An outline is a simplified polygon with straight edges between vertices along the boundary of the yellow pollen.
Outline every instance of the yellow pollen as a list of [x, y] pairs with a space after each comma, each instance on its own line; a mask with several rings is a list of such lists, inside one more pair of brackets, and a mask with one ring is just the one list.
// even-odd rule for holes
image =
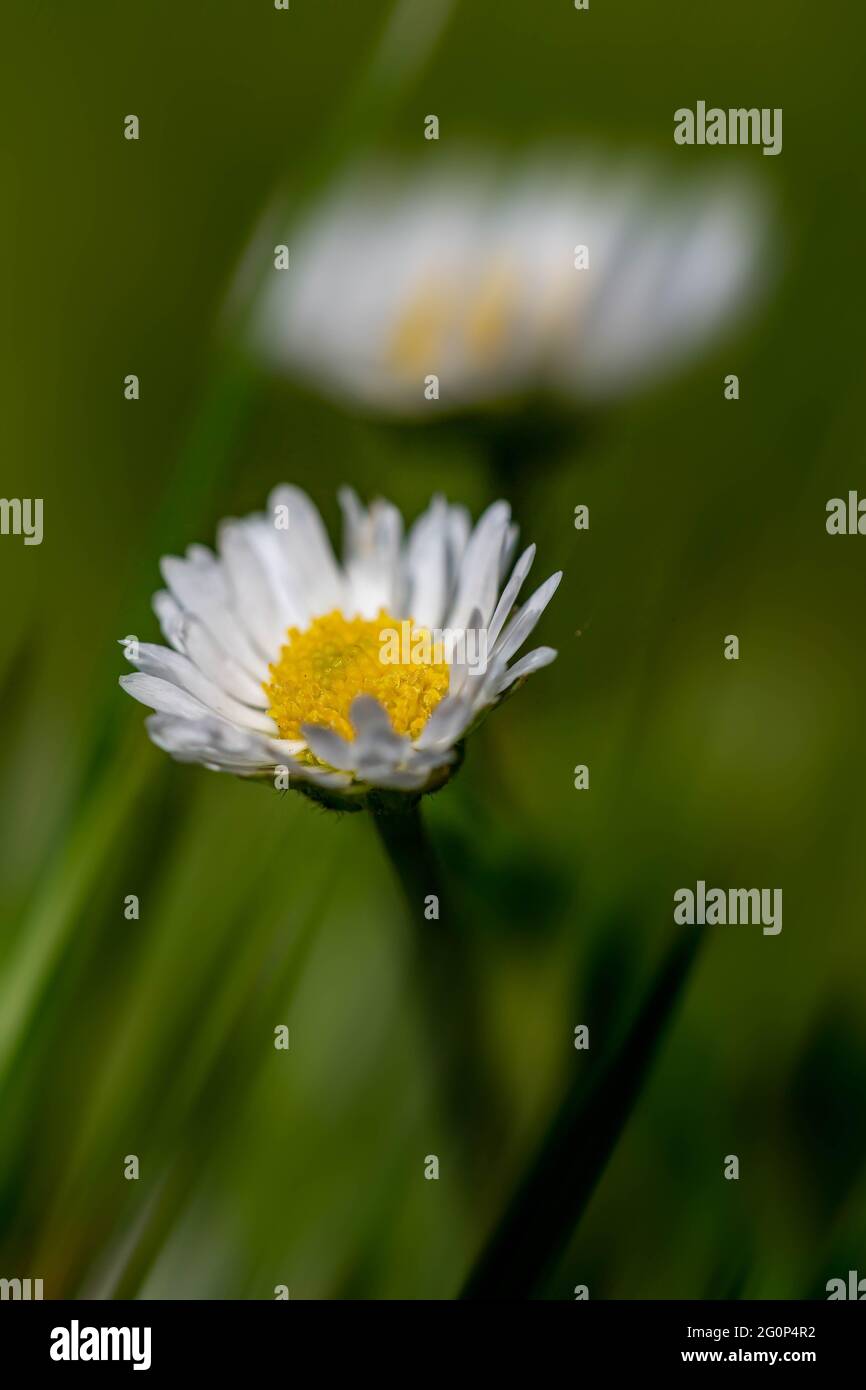
[[516, 277], [506, 265], [501, 264], [492, 268], [481, 282], [474, 298], [468, 302], [465, 323], [465, 334], [471, 355], [480, 363], [489, 365], [502, 355], [509, 342], [509, 332], [513, 325], [516, 300]]
[[435, 280], [427, 280], [418, 287], [395, 325], [386, 356], [389, 366], [407, 376], [413, 376], [426, 367], [431, 371], [430, 362], [436, 362], [441, 353], [450, 313], [450, 296], [447, 286]]
[[278, 659], [269, 666], [270, 679], [262, 684], [269, 701], [269, 712], [284, 739], [301, 739], [301, 724], [325, 725], [351, 741], [356, 735], [347, 715], [353, 699], [362, 694], [374, 696], [386, 711], [395, 732], [416, 738], [448, 689], [449, 668], [431, 634], [408, 620], [395, 619], [382, 608], [374, 619], [347, 618], [337, 610], [316, 618], [307, 629], [290, 628]]
[[386, 353], [387, 365], [402, 375], [415, 377], [421, 372], [433, 369], [449, 346], [457, 351], [464, 350], [473, 365], [488, 368], [505, 355], [515, 330], [519, 283], [512, 266], [501, 259], [485, 271], [469, 293], [461, 295], [451, 281], [430, 277], [421, 282], [408, 300], [393, 329]]

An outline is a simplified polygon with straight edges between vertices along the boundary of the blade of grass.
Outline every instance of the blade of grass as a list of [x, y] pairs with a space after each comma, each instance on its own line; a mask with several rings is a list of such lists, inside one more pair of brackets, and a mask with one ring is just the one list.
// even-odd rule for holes
[[58, 859], [47, 872], [28, 915], [21, 925], [4, 971], [0, 991], [0, 1082], [14, 1058], [19, 1037], [35, 1007], [75, 915], [80, 911], [118, 835], [124, 832], [127, 820], [145, 786], [151, 762], [147, 745], [140, 739], [113, 762], [77, 820]]
[[528, 1299], [564, 1250], [587, 1205], [647, 1080], [655, 1055], [688, 981], [699, 944], [697, 934], [679, 939], [669, 951], [644, 1002], [618, 1050], [589, 1083], [579, 1077], [568, 1090], [552, 1126], [528, 1172], [491, 1237], [460, 1297], [469, 1300]]
[[176, 1099], [169, 1099], [185, 1138], [155, 1206], [118, 1279], [112, 1298], [127, 1299], [136, 1297], [201, 1178], [210, 1157], [219, 1150], [221, 1138], [236, 1125], [257, 1068], [270, 1064], [270, 1045], [263, 1047], [263, 1019], [268, 1028], [299, 986], [320, 923], [329, 903], [328, 883], [335, 881], [332, 871], [324, 876], [316, 904], [294, 934], [286, 935], [283, 910], [274, 917], [268, 949], [259, 949], [254, 960], [247, 960], [241, 989], [234, 988], [226, 998], [226, 1012], [231, 1008], [218, 1049], [191, 1089], [182, 1074]]

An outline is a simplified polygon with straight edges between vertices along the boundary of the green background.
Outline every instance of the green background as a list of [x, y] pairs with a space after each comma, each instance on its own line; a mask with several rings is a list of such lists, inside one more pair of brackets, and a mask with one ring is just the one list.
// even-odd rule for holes
[[[864, 938], [864, 539], [825, 534], [825, 502], [866, 484], [863, 466], [862, 24], [852, 5], [740, 0], [720, 6], [597, 0], [582, 14], [567, 0], [473, 0], [459, 5], [429, 63], [389, 107], [379, 86], [356, 95], [390, 6], [294, 0], [287, 14], [263, 0], [18, 3], [7, 9], [2, 64], [2, 261], [6, 308], [0, 372], [3, 496], [45, 498], [44, 544], [1, 537], [0, 900], [0, 1277], [43, 1277], [46, 1296], [270, 1298], [281, 1283], [297, 1298], [453, 1298], [574, 1084], [602, 1076], [674, 938], [672, 892], [693, 883], [783, 888], [784, 931], [711, 927], [579, 1224], [563, 1209], [559, 1245], [533, 1282], [534, 1295], [568, 1299], [579, 1282], [596, 1298], [823, 1297], [826, 1279], [866, 1267]], [[338, 485], [391, 497], [411, 517], [438, 487], [476, 511], [496, 494], [480, 435], [389, 429], [249, 370], [219, 327], [227, 285], [262, 209], [280, 187], [293, 211], [362, 145], [438, 160], [467, 139], [516, 153], [551, 137], [661, 153], [676, 168], [745, 167], [777, 203], [776, 288], [748, 324], [665, 384], [573, 429], [555, 460], [527, 453], [515, 483], [522, 537], [538, 542], [538, 578], [561, 566], [566, 579], [538, 631], [561, 655], [472, 737], [460, 776], [424, 810], [461, 907], [461, 954], [478, 1015], [487, 1086], [454, 1123], [438, 1091], [450, 999], [424, 1002], [424, 920], [410, 921], [368, 816], [327, 816], [303, 799], [172, 763], [145, 739], [142, 710], [118, 691], [121, 636], [158, 637], [149, 606], [161, 554], [211, 537], [218, 518], [258, 508], [276, 480], [305, 486], [336, 533]], [[672, 111], [697, 102], [784, 108], [784, 150], [674, 148]], [[439, 145], [422, 140], [426, 113], [440, 115]], [[722, 399], [725, 373], [740, 374], [741, 400]], [[141, 401], [122, 399], [126, 373], [141, 376]], [[573, 790], [574, 764], [590, 765], [590, 791]], [[725, 634], [739, 634], [740, 662], [722, 659]], [[128, 112], [141, 118], [139, 143], [121, 138]], [[590, 531], [573, 530], [575, 504], [590, 505]], [[290, 1052], [273, 1050], [276, 1024], [290, 1025]], [[740, 1181], [723, 1180], [724, 1156], [740, 1156]], [[572, 1047], [577, 1024], [590, 1025], [590, 1051]], [[593, 1134], [572, 1133], [576, 1169]], [[122, 1177], [128, 1153], [142, 1162], [139, 1182]], [[423, 1180], [429, 1153], [440, 1157], [439, 1183]], [[128, 893], [141, 897], [140, 921], [123, 916]]]

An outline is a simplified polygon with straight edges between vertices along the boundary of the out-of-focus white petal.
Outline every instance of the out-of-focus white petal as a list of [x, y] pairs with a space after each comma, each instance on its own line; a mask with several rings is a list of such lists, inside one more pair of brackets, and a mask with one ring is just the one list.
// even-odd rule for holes
[[[318, 384], [326, 393], [406, 416], [431, 419], [448, 411], [481, 410], [504, 398], [564, 396], [582, 405], [623, 392], [684, 361], [744, 305], [756, 288], [765, 239], [766, 210], [751, 190], [729, 179], [669, 178], [646, 160], [593, 155], [581, 159], [540, 153], [506, 169], [488, 156], [451, 160], [418, 174], [369, 164], [358, 169], [292, 233], [293, 273], [273, 277], [252, 331], [255, 348], [280, 367]], [[588, 266], [575, 265], [577, 246], [588, 248]], [[440, 381], [436, 399], [425, 394], [431, 375]]]
[[643, 206], [638, 230], [631, 236], [616, 273], [590, 306], [585, 324], [572, 328], [573, 346], [562, 351], [559, 367], [561, 385], [585, 397], [610, 396], [664, 374], [688, 354], [694, 352], [747, 302], [750, 289], [755, 287], [763, 236], [763, 220], [744, 191], [731, 181], [722, 189], [711, 188], [685, 196], [653, 194]]

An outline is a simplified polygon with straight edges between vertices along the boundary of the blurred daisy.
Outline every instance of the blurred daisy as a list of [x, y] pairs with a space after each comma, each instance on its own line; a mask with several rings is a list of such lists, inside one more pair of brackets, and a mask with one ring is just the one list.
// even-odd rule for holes
[[433, 398], [441, 410], [462, 410], [541, 393], [585, 404], [616, 395], [672, 368], [706, 343], [757, 287], [765, 220], [753, 195], [733, 179], [670, 186], [639, 165], [617, 166], [550, 160], [532, 162], [515, 177], [500, 178], [487, 160], [465, 161], [410, 177], [377, 165], [356, 170], [291, 236], [290, 270], [272, 273], [253, 324], [254, 343], [267, 360], [335, 395], [403, 414], [421, 413]]
[[142, 644], [126, 651], [138, 671], [119, 680], [129, 694], [156, 712], [146, 721], [151, 740], [177, 759], [244, 776], [275, 778], [276, 784], [297, 787], [336, 807], [359, 808], [383, 792], [422, 793], [444, 784], [459, 759], [460, 742], [481, 717], [529, 674], [554, 660], [554, 650], [540, 646], [514, 662], [560, 582], [559, 572], [546, 580], [518, 610], [515, 605], [533, 560], [535, 546], [526, 549], [508, 574], [518, 534], [505, 501], [494, 502], [472, 528], [467, 511], [437, 496], [404, 537], [401, 513], [381, 499], [366, 509], [349, 488], [340, 493], [345, 535], [342, 565], [336, 560], [319, 513], [307, 496], [296, 487], [280, 486], [270, 495], [266, 512], [221, 524], [216, 550], [190, 545], [185, 558], [165, 557], [161, 565], [166, 587], [154, 596], [154, 608], [170, 647]]

